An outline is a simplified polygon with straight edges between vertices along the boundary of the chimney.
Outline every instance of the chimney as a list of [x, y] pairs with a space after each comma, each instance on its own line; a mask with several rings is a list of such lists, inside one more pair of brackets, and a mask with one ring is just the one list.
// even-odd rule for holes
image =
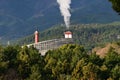
[[72, 32], [68, 31], [64, 32], [65, 39], [66, 38], [72, 38]]
[[39, 41], [39, 35], [38, 31], [35, 31], [35, 43], [36, 45]]

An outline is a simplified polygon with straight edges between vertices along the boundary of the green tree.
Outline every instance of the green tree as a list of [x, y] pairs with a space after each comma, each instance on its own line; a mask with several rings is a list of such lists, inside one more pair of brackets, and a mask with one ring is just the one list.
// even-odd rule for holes
[[17, 64], [16, 60], [17, 62], [17, 57], [16, 57], [19, 52], [21, 48], [18, 46], [9, 46], [5, 47], [3, 52], [4, 56], [3, 60], [6, 61], [10, 62], [9, 63], [9, 67], [13, 67], [12, 68], [16, 66], [14, 65], [18, 65]]
[[26, 79], [28, 80], [41, 80], [41, 76], [43, 76], [41, 74], [40, 67], [37, 63], [35, 66], [34, 64], [31, 68], [31, 73], [29, 78]]
[[89, 79], [87, 80], [98, 80], [99, 78], [98, 74], [99, 70], [99, 66], [95, 65], [92, 63], [88, 63], [87, 65], [82, 68], [83, 74], [83, 79], [85, 80]]
[[18, 65], [18, 69], [17, 69], [19, 74], [22, 79], [34, 80], [38, 80], [41, 79], [42, 74], [44, 65], [43, 57], [41, 56], [37, 49], [36, 49], [32, 46], [28, 48], [27, 46], [24, 46], [17, 55]]
[[82, 59], [78, 61], [72, 73], [72, 80], [76, 80], [84, 78], [83, 77], [83, 73], [82, 68], [88, 64], [88, 59], [86, 58], [82, 58]]
[[45, 70], [48, 71], [49, 75], [50, 73], [54, 80], [55, 79], [61, 79], [61, 76], [64, 76], [65, 79], [70, 78], [73, 70], [79, 60], [83, 58], [81, 57], [86, 57], [88, 56], [85, 51], [83, 47], [78, 45], [71, 44], [67, 44], [60, 47], [60, 48], [55, 50], [49, 51], [47, 53], [45, 57], [45, 61], [46, 65], [45, 66]]
[[17, 59], [23, 63], [29, 63], [30, 59], [29, 58], [29, 48], [26, 46], [24, 46], [18, 54], [17, 57]]
[[26, 46], [24, 46], [17, 55], [18, 67], [18, 72], [21, 78], [22, 77], [24, 79], [28, 77], [29, 77], [29, 75], [31, 72], [30, 66], [31, 67], [30, 63], [31, 59], [30, 57], [31, 51], [30, 53], [30, 48], [29, 48]]
[[119, 15], [120, 13], [120, 0], [109, 0], [112, 4], [113, 9], [117, 12], [118, 12]]
[[105, 55], [105, 59], [104, 63], [109, 69], [110, 70], [116, 66], [116, 65], [120, 64], [120, 55], [116, 52], [114, 48], [111, 47], [108, 52], [106, 56]]
[[100, 68], [99, 77], [101, 80], [107, 80], [109, 78], [110, 74], [109, 69], [106, 65], [102, 65]]
[[96, 53], [92, 53], [91, 55], [90, 53], [89, 59], [90, 63], [91, 61], [92, 63], [97, 65], [100, 66], [103, 64], [103, 59], [100, 58], [98, 54], [97, 56]]
[[4, 61], [4, 52], [3, 54], [4, 49], [0, 46], [0, 73], [1, 75], [4, 71], [5, 70], [9, 67], [8, 66], [9, 61]]
[[117, 65], [111, 70], [112, 74], [112, 78], [116, 80], [120, 80], [120, 65]]

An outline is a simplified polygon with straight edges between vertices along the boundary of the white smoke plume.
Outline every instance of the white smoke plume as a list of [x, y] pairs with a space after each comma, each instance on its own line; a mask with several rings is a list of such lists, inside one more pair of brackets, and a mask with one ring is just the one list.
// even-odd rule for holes
[[69, 28], [70, 24], [70, 16], [71, 18], [70, 9], [71, 0], [57, 0], [58, 4], [59, 4], [61, 13], [64, 18], [64, 21], [67, 28]]

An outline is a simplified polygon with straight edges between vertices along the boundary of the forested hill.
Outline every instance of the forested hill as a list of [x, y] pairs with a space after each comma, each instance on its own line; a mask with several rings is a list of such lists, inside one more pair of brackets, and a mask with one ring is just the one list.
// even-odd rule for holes
[[[56, 0], [11, 0], [0, 0], [0, 41], [11, 40], [20, 38], [30, 34], [38, 28], [41, 31], [49, 28], [54, 25], [61, 24], [63, 24], [63, 18], [60, 13], [59, 8], [59, 7]], [[107, 23], [115, 21], [120, 21], [120, 16], [112, 10], [112, 6], [108, 0], [72, 0], [71, 9], [71, 15], [72, 13], [71, 22], [72, 24], [87, 23]]]
[[[90, 49], [95, 46], [104, 44], [108, 42], [110, 42], [119, 41], [120, 29], [120, 22], [113, 22], [115, 23], [105, 24], [84, 24], [72, 25], [69, 30], [73, 32], [73, 38], [75, 42], [75, 43], [83, 45], [88, 48]], [[44, 31], [40, 32], [40, 37], [39, 35], [40, 41], [52, 39], [58, 38], [62, 38], [64, 37], [64, 33], [66, 30], [67, 29], [63, 26], [60, 26], [58, 25]], [[31, 35], [26, 37], [18, 40], [17, 43], [19, 44], [23, 44], [21, 45], [26, 44], [33, 43], [34, 41], [34, 36], [33, 34]]]

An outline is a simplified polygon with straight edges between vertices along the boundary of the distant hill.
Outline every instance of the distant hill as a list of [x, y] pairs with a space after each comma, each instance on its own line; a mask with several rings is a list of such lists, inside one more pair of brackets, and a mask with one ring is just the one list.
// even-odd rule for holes
[[[120, 37], [119, 38], [120, 34], [120, 22], [113, 22], [115, 23], [103, 24], [83, 24], [73, 25], [71, 26], [70, 31], [74, 32], [73, 33], [73, 37], [74, 41], [76, 44], [80, 44], [84, 46], [86, 47], [84, 48], [91, 49], [97, 46], [101, 46], [107, 43], [119, 41]], [[44, 31], [40, 32], [40, 37], [39, 35], [40, 41], [42, 41], [52, 39], [60, 38], [64, 38], [64, 32], [66, 31], [65, 27], [59, 26], [55, 26], [53, 27], [48, 29]], [[17, 43], [22, 45], [25, 44], [29, 44], [34, 42], [34, 32], [33, 34], [24, 38], [19, 39], [17, 42]]]
[[[0, 0], [0, 42], [5, 41], [18, 39], [31, 34], [37, 29], [41, 31], [45, 30], [51, 27], [52, 26], [60, 24], [63, 24], [63, 18], [60, 13], [58, 4], [57, 4], [56, 0], [11, 0]], [[108, 1], [109, 0], [91, 0], [93, 1], [87, 0], [72, 0], [71, 9], [72, 16], [71, 19], [71, 24], [74, 25], [82, 23], [109, 23], [115, 21], [120, 21], [120, 16], [119, 16], [112, 10], [111, 5]]]

